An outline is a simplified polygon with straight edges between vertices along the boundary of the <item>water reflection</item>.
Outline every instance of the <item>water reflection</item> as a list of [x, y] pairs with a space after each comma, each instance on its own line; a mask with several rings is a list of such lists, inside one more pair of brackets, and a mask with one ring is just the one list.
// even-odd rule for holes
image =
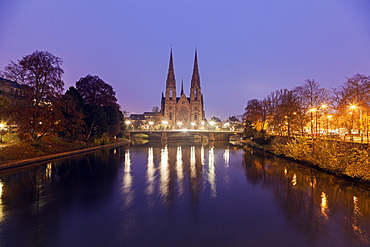
[[133, 193], [131, 193], [131, 189], [133, 180], [133, 177], [131, 173], [131, 168], [132, 162], [131, 164], [130, 150], [126, 150], [125, 153], [124, 169], [123, 180], [123, 190], [126, 195], [125, 206], [130, 206], [133, 200]]
[[147, 187], [146, 191], [148, 195], [149, 195], [153, 194], [154, 190], [155, 169], [154, 164], [154, 158], [153, 147], [149, 147], [148, 149], [148, 153], [147, 170]]
[[325, 192], [322, 192], [321, 197], [321, 205], [320, 203], [321, 208], [321, 212], [325, 219], [328, 220], [328, 215], [329, 209], [328, 204], [328, 200], [326, 195]]
[[223, 155], [224, 160], [225, 164], [226, 168], [227, 167], [229, 166], [230, 154], [230, 150], [227, 148], [226, 148]]
[[215, 160], [214, 147], [211, 147], [209, 151], [208, 164], [208, 175], [207, 173], [209, 184], [210, 184], [211, 192], [212, 197], [215, 197], [217, 192], [216, 189], [216, 179], [215, 164]]
[[[361, 200], [352, 194], [359, 193], [358, 189], [350, 182], [338, 179], [333, 176], [291, 163], [291, 165], [282, 167], [281, 162], [288, 164], [290, 163], [269, 155], [259, 154], [252, 150], [247, 150], [244, 157], [246, 170], [247, 179], [254, 184], [259, 184], [269, 190], [273, 191], [276, 200], [283, 211], [284, 216], [291, 225], [297, 229], [299, 229], [310, 237], [314, 246], [325, 243], [330, 246], [366, 246], [370, 243], [369, 239], [370, 235], [370, 192], [367, 190], [361, 192]], [[339, 232], [342, 237], [338, 239]], [[352, 231], [348, 230], [352, 227]]]
[[3, 197], [3, 188], [4, 184], [0, 179], [0, 221], [1, 223], [4, 219], [4, 209], [2, 197]]
[[[195, 146], [191, 146], [190, 149], [190, 170], [191, 178], [194, 179], [196, 178], [196, 161], [195, 150]], [[204, 152], [204, 149], [203, 150]], [[202, 164], [203, 166], [203, 163]]]
[[0, 240], [2, 246], [192, 246], [270, 246], [272, 242], [279, 246], [368, 246], [370, 242], [370, 191], [321, 172], [252, 150], [241, 150], [219, 143], [170, 143], [150, 143], [134, 146], [101, 151], [12, 171], [0, 173]]
[[182, 150], [181, 146], [179, 146], [177, 147], [176, 160], [176, 168], [178, 180], [178, 187], [179, 195], [183, 194], [184, 191], [183, 186], [183, 181], [184, 177], [183, 170], [183, 165]]
[[166, 144], [161, 150], [161, 160], [160, 164], [161, 170], [161, 177], [160, 190], [162, 195], [164, 196], [168, 196], [169, 194], [169, 178], [170, 174], [169, 169], [169, 165], [168, 148]]

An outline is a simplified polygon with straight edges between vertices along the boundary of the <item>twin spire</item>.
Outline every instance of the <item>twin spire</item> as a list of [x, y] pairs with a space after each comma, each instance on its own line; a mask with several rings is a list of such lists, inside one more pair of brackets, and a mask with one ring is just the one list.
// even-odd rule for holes
[[[174, 70], [173, 60], [172, 51], [172, 47], [170, 53], [170, 58], [168, 72], [166, 84], [166, 87], [169, 87], [176, 88], [176, 82]], [[193, 72], [191, 82], [191, 88], [196, 88], [200, 89], [200, 79], [198, 67], [197, 54], [197, 49], [195, 49], [195, 53], [194, 62]], [[183, 94], [184, 93], [183, 88], [183, 80], [182, 78], [181, 90], [181, 94]]]

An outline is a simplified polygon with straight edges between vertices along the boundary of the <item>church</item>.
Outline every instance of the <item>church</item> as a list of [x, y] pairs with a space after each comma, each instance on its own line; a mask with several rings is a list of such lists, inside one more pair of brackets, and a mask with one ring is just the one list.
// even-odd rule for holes
[[203, 99], [203, 95], [201, 90], [197, 56], [197, 50], [195, 54], [193, 72], [191, 82], [190, 97], [186, 97], [183, 87], [183, 81], [181, 84], [181, 90], [179, 98], [176, 93], [176, 81], [175, 77], [172, 53], [172, 49], [171, 48], [169, 65], [166, 83], [165, 95], [162, 91], [161, 108], [162, 122], [168, 124], [169, 128], [174, 129], [203, 129], [205, 122], [205, 116]]

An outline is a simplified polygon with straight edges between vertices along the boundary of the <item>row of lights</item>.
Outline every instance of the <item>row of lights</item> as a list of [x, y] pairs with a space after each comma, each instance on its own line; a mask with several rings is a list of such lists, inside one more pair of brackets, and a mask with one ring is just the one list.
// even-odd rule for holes
[[[169, 123], [169, 122], [165, 120], [164, 119], [161, 123], [165, 125], [168, 125]], [[211, 121], [208, 123], [212, 126], [213, 126], [217, 123], [213, 121]], [[179, 127], [180, 128], [183, 124], [183, 122], [177, 122], [177, 124]], [[125, 122], [126, 125], [130, 125], [131, 123], [132, 122], [128, 120], [126, 121]], [[149, 125], [151, 126], [155, 123], [152, 121], [148, 122]], [[193, 127], [197, 125], [195, 124], [197, 123], [193, 122], [191, 124]], [[201, 121], [201, 125], [203, 125], [204, 127], [205, 123], [204, 121], [203, 121]]]

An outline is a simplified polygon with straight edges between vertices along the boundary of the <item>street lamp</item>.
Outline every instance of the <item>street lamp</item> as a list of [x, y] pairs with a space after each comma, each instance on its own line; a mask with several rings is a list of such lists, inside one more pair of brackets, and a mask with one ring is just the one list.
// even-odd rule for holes
[[216, 124], [215, 121], [210, 121], [209, 124], [210, 124], [212, 129], [214, 128], [212, 127]]
[[331, 121], [332, 117], [332, 115], [327, 115], [327, 127], [326, 125], [327, 130], [326, 131], [328, 136], [329, 132], [329, 122]]
[[3, 131], [5, 125], [1, 123], [0, 126], [0, 143], [2, 143], [2, 139]]
[[127, 127], [128, 130], [130, 126], [129, 126], [131, 122], [128, 120], [126, 121], [125, 122], [125, 123]]
[[350, 140], [353, 141], [353, 136], [354, 120], [354, 110], [357, 108], [356, 105], [352, 105], [354, 104], [350, 105], [351, 112], [349, 113], [352, 115], [351, 118], [351, 125], [350, 136]]
[[180, 129], [183, 123], [181, 122], [176, 123], [178, 124], [179, 128]]
[[311, 127], [310, 125], [311, 129], [311, 137], [313, 140], [313, 112], [316, 112], [316, 109], [314, 108], [313, 108], [309, 109], [309, 110], [311, 118]]

